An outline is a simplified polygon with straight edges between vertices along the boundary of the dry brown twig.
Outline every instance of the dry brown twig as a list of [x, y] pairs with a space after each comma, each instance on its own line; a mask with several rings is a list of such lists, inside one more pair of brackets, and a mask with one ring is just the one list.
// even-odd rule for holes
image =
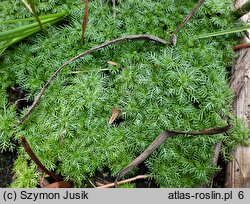
[[169, 41], [169, 43], [174, 44], [175, 46], [177, 38], [177, 34], [182, 28], [190, 19], [196, 12], [201, 6], [205, 1], [206, 0], [199, 0], [199, 1], [194, 7], [191, 11], [183, 20], [178, 26], [174, 32], [173, 33]]
[[88, 180], [90, 184], [91, 184], [93, 188], [96, 188], [96, 186], [89, 178]]
[[240, 49], [247, 48], [249, 48], [250, 46], [250, 42], [246, 43], [245, 43], [233, 46], [233, 50], [236, 51]]
[[44, 174], [43, 175], [40, 181], [40, 184], [42, 188], [70, 188], [73, 186], [72, 182], [65, 181], [61, 181], [62, 179], [62, 177], [48, 170], [40, 161], [37, 157], [32, 150], [25, 137], [23, 135], [21, 138], [21, 142], [25, 150], [28, 154], [30, 157], [44, 173], [48, 174], [51, 178], [55, 180], [56, 182], [49, 184], [45, 181]]
[[42, 96], [45, 92], [51, 83], [61, 71], [64, 67], [68, 65], [72, 62], [82, 57], [92, 53], [103, 48], [116, 43], [129, 40], [147, 40], [152, 41], [165, 45], [169, 44], [169, 43], [162, 39], [154, 36], [146, 35], [132, 35], [120, 38], [119, 38], [109, 41], [108, 41], [90, 49], [76, 56], [65, 62], [57, 69], [46, 83], [42, 89], [37, 96], [36, 96], [34, 101], [30, 107], [29, 107], [27, 112], [22, 116], [18, 122], [18, 125], [21, 125], [23, 122], [28, 116], [32, 111], [36, 105], [37, 105], [40, 100]]
[[83, 46], [84, 44], [84, 38], [85, 34], [88, 21], [88, 0], [85, 0], [85, 7], [83, 19], [82, 26], [82, 35], [81, 42]]
[[[219, 142], [218, 143], [214, 145], [214, 156], [212, 160], [212, 164], [213, 166], [217, 166], [218, 161], [220, 152], [221, 150], [222, 143], [221, 141]], [[217, 171], [216, 173], [212, 174], [210, 178], [210, 183], [208, 184], [203, 185], [202, 188], [210, 188], [208, 187], [212, 188], [213, 187], [214, 179], [217, 175]]]
[[112, 4], [113, 12], [113, 16], [115, 19], [116, 15], [116, 0], [112, 0]]
[[21, 138], [21, 142], [25, 150], [33, 161], [34, 161], [41, 170], [47, 174], [53, 179], [57, 181], [61, 180], [62, 178], [58, 175], [55, 174], [47, 169], [40, 161], [37, 157], [32, 150], [25, 137], [23, 135]]
[[147, 175], [138, 175], [138, 176], [131, 178], [120, 181], [116, 183], [114, 182], [115, 183], [111, 183], [103, 185], [96, 187], [97, 188], [106, 188], [115, 187], [113, 186], [118, 185], [131, 182], [139, 179], [144, 179], [148, 177]]
[[119, 179], [122, 177], [142, 162], [156, 149], [162, 144], [163, 144], [166, 139], [180, 134], [185, 135], [185, 134], [192, 135], [211, 135], [216, 134], [223, 133], [227, 131], [233, 126], [230, 125], [226, 125], [228, 126], [213, 128], [206, 129], [199, 131], [165, 131], [160, 134], [146, 149], [145, 151], [136, 158], [129, 164], [119, 172], [116, 178], [115, 183], [115, 187], [117, 184]]
[[43, 188], [47, 185], [49, 185], [49, 183], [47, 179], [45, 177], [46, 173], [45, 175], [44, 171], [40, 177], [39, 181], [41, 189], [42, 188]]
[[95, 179], [95, 183], [97, 187], [100, 186], [111, 183], [103, 178], [96, 176]]
[[212, 163], [215, 167], [217, 165], [220, 153], [222, 144], [222, 142], [220, 142], [214, 145], [214, 155]]

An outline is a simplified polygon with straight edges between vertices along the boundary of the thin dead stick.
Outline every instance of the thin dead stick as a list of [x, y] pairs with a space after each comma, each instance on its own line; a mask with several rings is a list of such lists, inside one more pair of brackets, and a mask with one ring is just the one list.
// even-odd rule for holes
[[24, 99], [20, 99], [16, 100], [14, 104], [16, 105], [21, 101], [26, 101], [28, 99], [22, 98]]
[[160, 43], [164, 45], [170, 44], [169, 43], [162, 39], [154, 36], [146, 35], [131, 35], [124, 37], [115, 39], [104, 43], [98, 46], [92, 48], [76, 56], [65, 62], [57, 69], [46, 83], [42, 89], [36, 97], [33, 103], [28, 109], [28, 110], [21, 118], [18, 122], [18, 125], [22, 124], [23, 122], [28, 116], [32, 111], [36, 105], [37, 105], [43, 94], [44, 94], [48, 87], [54, 79], [60, 72], [63, 68], [72, 62], [84, 56], [85, 56], [112, 44], [113, 44], [124, 41], [131, 40], [148, 40]]
[[21, 142], [25, 150], [33, 161], [37, 164], [40, 169], [47, 174], [52, 178], [57, 181], [61, 180], [62, 178], [59, 176], [48, 170], [40, 161], [34, 153], [28, 143], [25, 137], [23, 135], [21, 138]]
[[30, 6], [25, 0], [21, 0], [28, 10], [34, 15], [33, 11]]
[[49, 184], [49, 182], [45, 177], [46, 174], [43, 172], [41, 177], [40, 180], [39, 184], [40, 182], [40, 187], [42, 188]]
[[115, 183], [115, 187], [116, 185], [118, 180], [126, 174], [132, 169], [134, 168], [142, 162], [157, 148], [162, 144], [164, 143], [164, 142], [167, 138], [175, 136], [179, 134], [199, 135], [210, 135], [223, 133], [227, 131], [233, 126], [229, 125], [226, 125], [228, 126], [213, 128], [206, 129], [199, 131], [165, 131], [160, 134], [148, 147], [145, 151], [141, 154], [128, 165], [119, 172], [116, 178]]
[[111, 183], [109, 182], [108, 181], [104, 179], [99, 177], [95, 177], [95, 182], [97, 186], [101, 186], [107, 184]]
[[89, 179], [88, 178], [89, 183], [93, 186], [92, 187], [96, 188], [95, 184]]
[[170, 132], [178, 134], [182, 134], [197, 135], [212, 135], [217, 134], [224, 133], [233, 127], [231, 126], [233, 125], [228, 124], [227, 126], [221, 127], [209, 128], [198, 131], [174, 131], [176, 130], [172, 131], [167, 131]]
[[114, 19], [116, 16], [116, 0], [112, 0], [113, 14]]
[[214, 154], [213, 161], [212, 162], [213, 166], [217, 166], [218, 161], [221, 149], [222, 143], [223, 142], [218, 142], [220, 143], [215, 144], [214, 149]]
[[138, 176], [131, 178], [127, 179], [117, 182], [117, 184], [113, 183], [106, 184], [101, 186], [95, 187], [98, 188], [106, 188], [115, 187], [113, 186], [118, 185], [134, 181], [140, 179], [144, 179], [148, 177], [147, 175], [138, 175]]
[[206, 0], [199, 0], [199, 1], [192, 10], [183, 20], [178, 26], [174, 32], [173, 33], [169, 41], [169, 43], [173, 44], [174, 39], [176, 39], [177, 34], [182, 28], [190, 19], [196, 12], [205, 1]]
[[[212, 165], [216, 167], [218, 162], [219, 156], [221, 150], [222, 142], [220, 142], [214, 145], [214, 156], [212, 160]], [[218, 173], [217, 172], [213, 174], [212, 175], [210, 178], [210, 183], [208, 184], [203, 185], [202, 188], [208, 188], [208, 187], [212, 188], [214, 180], [214, 179]]]
[[[218, 142], [220, 143], [215, 144], [214, 151], [214, 155], [213, 160], [212, 162], [213, 166], [217, 166], [218, 161], [221, 149], [222, 143], [223, 142]], [[216, 173], [212, 175], [210, 180], [211, 180], [210, 184], [210, 188], [212, 188], [214, 181], [215, 176], [216, 178], [217, 173]]]
[[247, 48], [249, 48], [250, 46], [250, 42], [246, 43], [240, 44], [239, 45], [233, 46], [233, 50], [236, 51], [240, 49]]
[[82, 37], [81, 42], [83, 46], [84, 44], [84, 38], [87, 25], [88, 21], [88, 0], [85, 0], [85, 7], [83, 20], [82, 25]]

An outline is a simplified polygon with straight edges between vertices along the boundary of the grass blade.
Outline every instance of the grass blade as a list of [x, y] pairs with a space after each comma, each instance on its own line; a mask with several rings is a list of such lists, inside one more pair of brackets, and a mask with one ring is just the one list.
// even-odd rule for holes
[[33, 14], [36, 19], [37, 22], [42, 31], [46, 31], [45, 30], [40, 20], [38, 15], [37, 14], [36, 10], [35, 9], [35, 5], [33, 0], [28, 0], [29, 3]]
[[[16, 29], [14, 29], [0, 33], [0, 42], [2, 41], [1, 45], [0, 46], [0, 56], [4, 51], [4, 50], [10, 46], [11, 45], [35, 33], [40, 31], [41, 29], [37, 23], [33, 23], [28, 25], [22, 26]], [[62, 13], [51, 15], [47, 15], [51, 17], [51, 16], [54, 18], [45, 18], [47, 16], [44, 16], [44, 19], [42, 22], [45, 26], [49, 24], [54, 24], [60, 21], [66, 16], [66, 12], [62, 12]]]
[[[0, 21], [0, 24], [7, 24], [20, 22], [27, 21], [36, 20], [36, 18], [34, 17], [28, 17], [30, 18], [17, 19], [2, 21]], [[58, 18], [64, 16], [68, 13], [65, 12], [63, 12], [59, 13], [51, 14], [39, 16], [39, 17], [42, 21], [43, 19]]]
[[[18, 28], [13, 29], [6, 31], [0, 33], [0, 41], [3, 41], [12, 39], [16, 37], [20, 37], [21, 36], [23, 32], [27, 32], [30, 29], [36, 28], [38, 26], [37, 23], [32, 23], [27, 25], [26, 25], [18, 27]], [[60, 18], [65, 16], [64, 15], [67, 13], [62, 13], [62, 16], [55, 17], [56, 18], [43, 19], [42, 22], [44, 24], [52, 23], [54, 21], [58, 19], [62, 19]]]
[[236, 33], [248, 30], [250, 29], [250, 25], [247, 26], [236, 28], [225, 30], [215, 32], [206, 34], [199, 35], [198, 38], [199, 39], [201, 39], [211, 37], [223, 35], [228, 34]]

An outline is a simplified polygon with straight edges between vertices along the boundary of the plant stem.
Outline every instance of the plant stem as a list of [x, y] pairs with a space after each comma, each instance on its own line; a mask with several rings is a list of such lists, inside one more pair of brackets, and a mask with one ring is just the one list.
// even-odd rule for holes
[[83, 46], [84, 44], [84, 37], [88, 21], [88, 0], [85, 0], [85, 8], [83, 20], [82, 25], [82, 35], [81, 42]]
[[249, 48], [250, 46], [250, 42], [246, 43], [240, 44], [239, 45], [233, 46], [233, 50], [236, 51], [243, 48]]
[[199, 0], [199, 1], [191, 11], [183, 20], [178, 26], [174, 32], [173, 33], [169, 41], [169, 43], [174, 44], [176, 43], [173, 42], [177, 35], [177, 34], [182, 28], [190, 19], [200, 7], [205, 1], [206, 0]]
[[25, 150], [33, 161], [37, 164], [40, 169], [47, 174], [52, 178], [57, 181], [61, 180], [61, 177], [48, 170], [40, 161], [37, 157], [32, 150], [25, 137], [23, 135], [21, 138], [21, 142]]
[[112, 4], [113, 14], [114, 19], [116, 16], [116, 0], [112, 0]]
[[119, 172], [116, 178], [115, 183], [115, 187], [116, 185], [118, 180], [126, 174], [132, 169], [138, 165], [142, 162], [157, 148], [162, 144], [163, 144], [166, 139], [180, 134], [197, 135], [211, 135], [216, 134], [223, 133], [227, 131], [233, 126], [229, 125], [226, 125], [228, 126], [213, 128], [206, 129], [199, 131], [167, 131], [167, 130], [163, 132], [147, 147], [145, 151], [141, 154], [128, 165]]
[[72, 62], [84, 56], [85, 56], [110, 45], [113, 44], [124, 41], [131, 40], [148, 40], [160, 43], [164, 45], [166, 45], [169, 43], [164, 40], [154, 36], [146, 35], [131, 35], [129, 36], [123, 37], [108, 41], [98, 46], [92, 48], [76, 56], [65, 62], [57, 69], [46, 83], [42, 89], [36, 97], [33, 103], [28, 109], [28, 110], [21, 118], [18, 123], [18, 125], [22, 124], [23, 122], [28, 116], [32, 111], [34, 108], [38, 103], [40, 99], [47, 89], [48, 87], [54, 79], [60, 73], [63, 68]]
[[34, 1], [32, 0], [28, 0], [28, 1], [30, 5], [30, 7], [32, 11], [32, 13], [36, 19], [37, 22], [39, 26], [42, 31], [46, 31], [45, 30], [40, 20], [38, 15], [37, 14], [35, 7]]
[[[147, 175], [138, 175], [138, 176], [131, 178], [127, 179], [117, 182], [117, 185], [118, 185], [134, 181], [140, 179], [144, 179], [148, 177]], [[116, 184], [114, 183], [110, 183], [108, 184], [102, 185], [95, 188], [107, 188], [114, 187]]]
[[245, 26], [236, 28], [234, 28], [226, 30], [218, 31], [206, 34], [202, 34], [196, 37], [199, 39], [211, 37], [222, 35], [236, 33], [248, 30], [250, 29], [250, 25]]

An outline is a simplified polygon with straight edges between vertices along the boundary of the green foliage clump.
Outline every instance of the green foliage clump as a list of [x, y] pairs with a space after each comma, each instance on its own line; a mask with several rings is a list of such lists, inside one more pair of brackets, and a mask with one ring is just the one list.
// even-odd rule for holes
[[[73, 62], [60, 73], [46, 92], [39, 104], [21, 126], [15, 138], [25, 135], [36, 155], [47, 168], [63, 175], [65, 179], [79, 183], [105, 167], [109, 167], [113, 177], [137, 156], [164, 130], [198, 130], [210, 127], [222, 126], [226, 124], [220, 116], [231, 114], [232, 93], [228, 86], [226, 68], [233, 64], [234, 55], [231, 46], [237, 42], [234, 35], [199, 40], [194, 36], [235, 26], [237, 22], [230, 15], [231, 0], [221, 1], [213, 0], [206, 3], [183, 29], [178, 35], [177, 46], [162, 46], [148, 41], [135, 41], [123, 42], [106, 48]], [[55, 70], [66, 60], [105, 41], [131, 34], [148, 34], [167, 39], [170, 34], [195, 5], [196, 1], [139, 1], [135, 0], [119, 1], [116, 7], [116, 18], [112, 14], [112, 7], [107, 0], [93, 1], [89, 2], [89, 20], [86, 31], [84, 48], [80, 44], [83, 9], [81, 1], [65, 1], [65, 6], [54, 1], [50, 5], [41, 0], [37, 2], [39, 15], [58, 10], [63, 7], [68, 9], [70, 14], [67, 22], [56, 27], [49, 27], [46, 33], [38, 34], [10, 50], [6, 50], [2, 57], [0, 72], [5, 80], [1, 80], [1, 89], [17, 84], [28, 93], [27, 99], [32, 100]], [[149, 170], [148, 174], [154, 178], [160, 187], [196, 187], [209, 182], [209, 177], [218, 169], [212, 165], [213, 145], [224, 140], [223, 151], [227, 157], [234, 146], [247, 138], [246, 129], [234, 127], [242, 136], [236, 134], [207, 136], [179, 136], [169, 139], [144, 162]], [[17, 185], [23, 187], [35, 185], [36, 171], [31, 169], [30, 176], [25, 178], [26, 173], [17, 173], [17, 181], [29, 179], [27, 184], [21, 182]], [[121, 109], [120, 117], [121, 123], [109, 125], [108, 122], [113, 106]], [[21, 165], [16, 165], [15, 172], [20, 172]], [[117, 66], [106, 63], [109, 61], [117, 62]], [[136, 174], [134, 169], [129, 175]], [[25, 153], [21, 150], [20, 157]], [[17, 8], [17, 14], [22, 10]], [[21, 114], [26, 113], [26, 108]]]
[[15, 173], [15, 180], [11, 183], [10, 187], [13, 188], [34, 188], [36, 187], [39, 180], [39, 173], [37, 172], [37, 168], [35, 165], [35, 164], [28, 165], [26, 158], [22, 157], [24, 156], [19, 156], [15, 162], [13, 170]]
[[117, 187], [119, 188], [135, 188], [135, 184], [131, 183], [124, 183], [126, 184], [122, 184]]
[[7, 150], [14, 151], [12, 150], [16, 147], [15, 146], [12, 139], [14, 135], [16, 132], [16, 124], [17, 118], [15, 110], [15, 107], [12, 105], [8, 105], [7, 101], [7, 97], [5, 92], [0, 91], [0, 99], [1, 97], [0, 104], [0, 152], [6, 151]]

